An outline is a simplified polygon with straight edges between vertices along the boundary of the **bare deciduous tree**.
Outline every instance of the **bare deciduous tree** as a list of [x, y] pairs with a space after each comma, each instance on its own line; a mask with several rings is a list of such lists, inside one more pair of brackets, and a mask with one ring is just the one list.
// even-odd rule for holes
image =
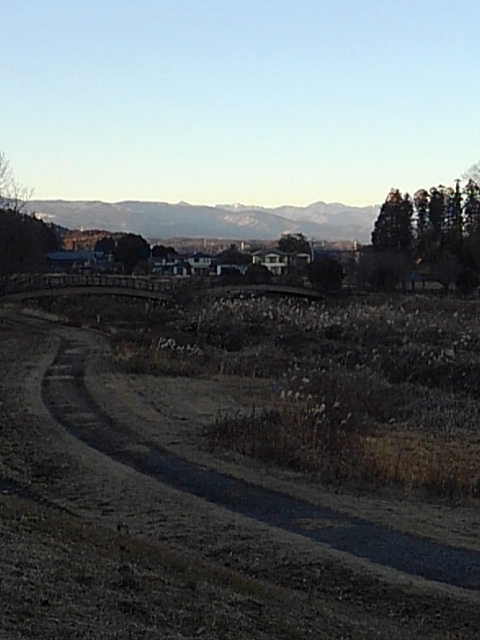
[[0, 207], [7, 207], [13, 210], [18, 211], [23, 210], [27, 201], [31, 198], [32, 190], [26, 188], [20, 185], [16, 180], [10, 164], [4, 152], [0, 152]]
[[471, 180], [477, 184], [478, 185], [480, 185], [480, 159], [479, 161], [470, 167], [461, 177], [465, 180]]

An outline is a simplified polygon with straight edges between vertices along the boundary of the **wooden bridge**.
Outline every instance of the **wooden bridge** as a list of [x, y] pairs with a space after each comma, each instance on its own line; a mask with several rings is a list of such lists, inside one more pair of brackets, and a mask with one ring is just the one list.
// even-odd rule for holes
[[132, 276], [104, 274], [18, 274], [0, 280], [0, 300], [13, 302], [48, 297], [79, 295], [102, 295], [123, 296], [156, 301], [172, 300], [182, 295], [208, 295], [216, 297], [233, 297], [241, 295], [274, 295], [307, 297], [315, 299], [322, 298], [322, 294], [312, 289], [281, 284], [252, 285], [245, 283], [237, 285], [222, 285], [221, 280], [214, 277], [206, 278], [187, 277], [183, 278], [168, 277]]
[[21, 301], [44, 297], [54, 297], [64, 295], [105, 295], [124, 296], [154, 300], [162, 300], [171, 299], [182, 286], [179, 280], [160, 278], [139, 277], [105, 274], [19, 274], [3, 279], [0, 283], [0, 296], [7, 301]]

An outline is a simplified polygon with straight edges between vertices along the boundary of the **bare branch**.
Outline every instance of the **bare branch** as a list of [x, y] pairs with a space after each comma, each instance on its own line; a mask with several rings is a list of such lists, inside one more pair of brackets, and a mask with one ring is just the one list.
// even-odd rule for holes
[[471, 166], [470, 169], [463, 174], [462, 177], [465, 180], [471, 180], [479, 185], [480, 185], [480, 161], [478, 161], [478, 162]]
[[5, 154], [0, 151], [0, 207], [5, 206], [16, 211], [21, 211], [25, 208], [26, 204], [31, 198], [33, 194], [33, 190], [22, 186], [15, 179], [13, 171]]

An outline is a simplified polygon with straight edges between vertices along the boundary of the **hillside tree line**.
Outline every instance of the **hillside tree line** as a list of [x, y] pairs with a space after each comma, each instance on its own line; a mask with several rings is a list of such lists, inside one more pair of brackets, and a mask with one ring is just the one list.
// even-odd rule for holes
[[441, 186], [418, 190], [412, 197], [407, 193], [403, 194], [397, 189], [392, 189], [381, 208], [372, 233], [372, 257], [371, 282], [379, 288], [391, 288], [414, 267], [427, 271], [447, 289], [453, 283], [466, 293], [478, 287], [480, 268], [480, 187], [471, 177], [462, 189], [458, 179], [453, 187]]

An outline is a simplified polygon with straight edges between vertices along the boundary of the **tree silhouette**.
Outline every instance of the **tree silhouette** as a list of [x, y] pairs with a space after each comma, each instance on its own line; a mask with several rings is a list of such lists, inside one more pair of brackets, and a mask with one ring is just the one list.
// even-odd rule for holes
[[447, 249], [460, 257], [462, 251], [463, 237], [463, 216], [462, 203], [463, 197], [460, 188], [460, 181], [457, 179], [455, 189], [446, 190], [445, 214], [444, 219], [444, 232], [442, 242], [442, 247]]
[[383, 252], [387, 251], [408, 253], [412, 250], [413, 236], [413, 206], [409, 195], [402, 196], [399, 190], [392, 189], [381, 209], [372, 233], [372, 244], [375, 250]]
[[46, 268], [46, 252], [56, 249], [58, 244], [54, 227], [46, 224], [34, 215], [26, 212], [25, 201], [28, 195], [28, 191], [20, 186], [16, 181], [9, 163], [4, 153], [0, 152], [0, 275], [7, 275], [19, 272], [25, 272]]
[[15, 273], [42, 270], [46, 267], [46, 254], [57, 248], [57, 238], [53, 227], [46, 224], [41, 220], [32, 215], [21, 212], [13, 208], [3, 206], [0, 210], [0, 275], [7, 275]]
[[430, 196], [428, 216], [429, 216], [429, 228], [431, 241], [439, 249], [442, 239], [442, 235], [445, 228], [445, 220], [446, 196], [445, 187], [441, 185], [438, 188], [433, 186], [430, 190]]
[[480, 188], [478, 184], [472, 180], [469, 180], [464, 189], [465, 193], [464, 213], [465, 219], [465, 229], [468, 235], [471, 236], [480, 235]]
[[278, 250], [288, 254], [306, 253], [310, 254], [310, 245], [306, 237], [301, 233], [297, 233], [293, 234], [285, 234], [281, 236], [277, 243], [277, 248]]
[[31, 191], [20, 185], [15, 179], [13, 171], [5, 154], [0, 151], [0, 206], [4, 209], [8, 209], [19, 212], [24, 211], [26, 202], [31, 195]]
[[141, 235], [129, 233], [120, 238], [117, 243], [114, 254], [116, 259], [122, 263], [126, 273], [131, 273], [139, 262], [143, 260], [147, 260], [150, 254], [150, 247], [146, 240]]
[[106, 254], [113, 254], [115, 251], [115, 240], [110, 236], [105, 236], [95, 242], [94, 251], [102, 252]]
[[424, 189], [420, 189], [414, 194], [413, 201], [416, 218], [416, 252], [417, 256], [422, 257], [428, 249], [428, 227], [429, 195], [428, 191]]
[[178, 255], [176, 250], [172, 246], [156, 245], [152, 248], [152, 257], [163, 259], [167, 259], [170, 255]]

